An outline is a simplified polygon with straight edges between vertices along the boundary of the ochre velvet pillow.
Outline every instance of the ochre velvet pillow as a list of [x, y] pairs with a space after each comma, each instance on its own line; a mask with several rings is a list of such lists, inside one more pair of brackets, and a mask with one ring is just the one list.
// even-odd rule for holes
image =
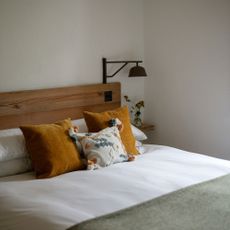
[[137, 155], [138, 151], [135, 146], [135, 137], [134, 137], [131, 129], [130, 118], [128, 108], [129, 107], [125, 106], [114, 110], [108, 111], [100, 113], [95, 113], [86, 111], [83, 113], [89, 132], [97, 132], [107, 127], [109, 122], [112, 118], [117, 118], [123, 123], [124, 127], [123, 131], [120, 133], [122, 141], [125, 147], [127, 152], [130, 154]]
[[32, 164], [36, 173], [36, 178], [48, 178], [52, 177], [68, 172], [81, 169], [83, 168], [83, 164], [79, 154], [74, 144], [68, 134], [68, 129], [72, 126], [70, 118], [53, 124], [33, 125], [28, 125], [20, 127], [24, 135], [27, 149], [32, 161]]

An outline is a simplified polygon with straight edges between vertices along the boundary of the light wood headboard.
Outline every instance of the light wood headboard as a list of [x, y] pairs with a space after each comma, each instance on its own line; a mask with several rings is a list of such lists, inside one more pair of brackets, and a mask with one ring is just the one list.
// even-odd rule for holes
[[[90, 111], [99, 112], [120, 107], [121, 101], [120, 83], [110, 83], [108, 84], [100, 84], [86, 85], [69, 87], [35, 90], [31, 90], [12, 92], [0, 93], [0, 129], [14, 128], [24, 124], [35, 124], [52, 122], [69, 117], [73, 119], [82, 118], [84, 110]], [[112, 91], [112, 101], [105, 102], [105, 91]]]

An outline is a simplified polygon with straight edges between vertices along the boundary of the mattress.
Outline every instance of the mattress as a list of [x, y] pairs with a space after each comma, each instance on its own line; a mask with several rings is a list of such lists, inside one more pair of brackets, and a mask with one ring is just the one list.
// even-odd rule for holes
[[117, 164], [108, 167], [93, 171], [78, 171], [65, 174], [49, 179], [35, 179], [34, 173], [27, 173], [14, 176], [0, 178], [0, 229], [21, 229], [25, 230], [30, 229], [36, 230], [41, 229], [58, 230], [62, 230], [83, 221], [116, 211], [135, 205], [191, 185], [210, 180], [221, 176], [230, 173], [230, 162], [228, 161], [194, 153], [192, 153], [165, 146], [153, 145], [145, 145], [142, 150], [144, 154], [137, 156], [136, 161]]

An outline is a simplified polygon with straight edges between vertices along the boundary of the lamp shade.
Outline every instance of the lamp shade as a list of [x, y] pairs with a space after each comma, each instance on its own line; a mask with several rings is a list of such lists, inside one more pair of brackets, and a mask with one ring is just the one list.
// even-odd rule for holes
[[144, 67], [140, 66], [137, 65], [137, 66], [132, 67], [129, 72], [129, 77], [146, 77], [147, 75], [145, 70]]

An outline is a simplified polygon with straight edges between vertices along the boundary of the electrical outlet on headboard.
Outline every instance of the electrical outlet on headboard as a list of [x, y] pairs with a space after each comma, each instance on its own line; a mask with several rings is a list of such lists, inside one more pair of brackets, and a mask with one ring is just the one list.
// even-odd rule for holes
[[112, 91], [104, 91], [104, 101], [107, 102], [114, 100], [113, 99], [112, 95]]

